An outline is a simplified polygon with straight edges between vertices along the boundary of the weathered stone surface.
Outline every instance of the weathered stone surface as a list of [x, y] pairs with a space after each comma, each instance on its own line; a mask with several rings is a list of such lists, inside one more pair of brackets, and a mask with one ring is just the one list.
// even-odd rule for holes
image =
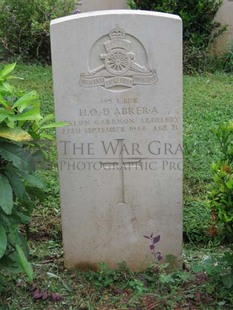
[[120, 10], [81, 14], [52, 21], [51, 28], [53, 73], [56, 114], [57, 121], [67, 121], [69, 126], [57, 130], [57, 143], [58, 149], [65, 264], [67, 268], [86, 266], [93, 267], [103, 261], [114, 267], [124, 260], [133, 270], [141, 270], [156, 260], [173, 253], [179, 260], [182, 248], [182, 54], [182, 28], [180, 18], [173, 15], [151, 12]]

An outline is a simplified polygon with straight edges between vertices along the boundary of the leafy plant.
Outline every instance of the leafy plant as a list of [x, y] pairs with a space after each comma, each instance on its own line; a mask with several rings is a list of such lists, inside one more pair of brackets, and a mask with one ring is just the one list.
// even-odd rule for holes
[[18, 271], [22, 270], [26, 272], [30, 283], [33, 283], [33, 274], [32, 267], [28, 260], [29, 251], [25, 236], [21, 227], [29, 224], [31, 215], [36, 203], [37, 198], [42, 195], [43, 183], [35, 174], [36, 164], [41, 156], [45, 153], [39, 141], [44, 138], [52, 138], [43, 131], [48, 128], [58, 127], [65, 124], [57, 123], [46, 124], [46, 120], [50, 120], [54, 117], [50, 114], [43, 118], [40, 113], [40, 103], [39, 98], [36, 92], [32, 91], [25, 93], [14, 88], [9, 82], [12, 77], [10, 74], [14, 69], [16, 64], [6, 65], [0, 73], [0, 270], [8, 269]]
[[233, 232], [233, 121], [229, 121], [220, 125], [216, 130], [216, 135], [218, 139], [220, 147], [219, 154], [219, 160], [212, 164], [213, 180], [210, 188], [209, 199], [209, 205], [213, 214], [213, 218], [218, 225], [219, 223], [222, 230], [222, 232], [227, 239], [231, 240]]
[[155, 237], [153, 233], [151, 234], [150, 235], [150, 236], [145, 235], [144, 238], [148, 239], [150, 240], [150, 244], [149, 246], [150, 250], [156, 261], [160, 262], [162, 260], [162, 256], [160, 251], [156, 251], [155, 246], [160, 240], [160, 235], [156, 236]]
[[233, 255], [232, 253], [228, 251], [220, 258], [216, 259], [216, 258], [209, 257], [206, 259], [202, 261], [202, 263], [193, 266], [193, 271], [198, 273], [199, 272], [205, 273], [206, 275], [210, 277], [212, 281], [220, 284], [220, 286], [223, 285], [227, 289], [232, 289], [233, 287]]
[[147, 292], [148, 290], [148, 289], [145, 285], [145, 284], [142, 280], [135, 278], [129, 281], [129, 285], [134, 291], [135, 292], [139, 293], [137, 294], [142, 294]]
[[101, 288], [102, 289], [108, 287], [121, 280], [123, 274], [129, 274], [130, 272], [124, 264], [122, 263], [117, 270], [110, 269], [106, 263], [102, 262], [100, 263], [99, 264], [99, 269], [97, 272], [93, 271], [90, 270], [88, 274], [87, 275], [87, 279], [93, 283], [97, 288]]
[[37, 60], [45, 62], [50, 62], [50, 39], [49, 26], [52, 19], [70, 14], [74, 11], [76, 0], [35, 0], [31, 1], [23, 0], [2, 0], [0, 3], [0, 42], [4, 49], [5, 56], [15, 56], [30, 60]]

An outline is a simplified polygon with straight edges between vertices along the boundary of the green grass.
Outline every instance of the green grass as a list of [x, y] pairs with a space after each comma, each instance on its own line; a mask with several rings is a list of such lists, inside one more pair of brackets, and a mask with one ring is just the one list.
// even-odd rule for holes
[[[29, 289], [24, 275], [7, 275], [6, 291], [2, 295], [0, 301], [0, 309], [23, 310], [81, 309], [86, 310], [139, 309], [233, 309], [232, 291], [221, 289], [221, 285], [212, 282], [211, 279], [201, 274], [196, 275], [190, 270], [192, 266], [208, 257], [221, 256], [225, 249], [218, 239], [211, 238], [208, 230], [211, 221], [210, 212], [206, 205], [208, 186], [211, 180], [210, 164], [216, 158], [218, 146], [213, 130], [220, 123], [233, 118], [233, 76], [219, 73], [197, 76], [185, 76], [184, 83], [184, 218], [185, 241], [184, 256], [187, 271], [177, 271], [170, 274], [166, 273], [162, 266], [159, 271], [158, 266], [153, 266], [143, 273], [132, 273], [124, 265], [117, 271], [110, 270], [103, 264], [99, 272], [68, 271], [64, 269], [63, 260], [59, 198], [58, 171], [57, 172], [55, 140], [50, 149], [50, 163], [47, 170], [40, 172], [47, 182], [44, 201], [39, 202], [34, 214], [31, 226], [31, 259], [35, 273], [35, 282], [40, 291], [46, 290], [63, 295], [64, 301], [56, 302], [49, 300], [33, 300], [33, 294]], [[18, 64], [15, 74], [20, 78], [14, 81], [15, 85], [26, 90], [36, 89], [41, 96], [43, 114], [54, 112], [52, 88], [52, 77], [51, 68], [38, 65], [30, 65]]]
[[221, 123], [233, 118], [233, 76], [222, 74], [214, 74], [216, 75], [211, 75], [191, 77], [185, 77], [184, 82], [184, 145], [185, 167], [185, 178], [188, 180], [193, 179], [196, 181], [208, 181], [210, 178], [210, 165], [215, 156], [217, 147], [213, 129]]
[[54, 108], [52, 88], [52, 72], [51, 67], [47, 66], [36, 65], [32, 65], [18, 64], [14, 72], [14, 76], [20, 78], [15, 80], [15, 84], [21, 89], [30, 91], [29, 90], [33, 89], [37, 91], [40, 95], [42, 104], [42, 112], [47, 113], [54, 113]]

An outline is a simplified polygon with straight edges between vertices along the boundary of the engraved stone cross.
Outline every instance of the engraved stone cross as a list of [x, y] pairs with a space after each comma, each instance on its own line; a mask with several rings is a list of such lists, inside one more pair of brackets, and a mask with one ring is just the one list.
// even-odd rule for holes
[[126, 205], [125, 196], [125, 189], [124, 170], [130, 170], [131, 168], [135, 168], [142, 167], [142, 159], [131, 159], [133, 158], [124, 159], [123, 148], [123, 143], [124, 139], [116, 139], [117, 142], [119, 146], [119, 158], [112, 162], [108, 161], [108, 162], [101, 161], [102, 167], [105, 169], [112, 170], [110, 169], [116, 170], [114, 169], [119, 170], [119, 189], [120, 187], [119, 195], [119, 199], [118, 204], [122, 203]]

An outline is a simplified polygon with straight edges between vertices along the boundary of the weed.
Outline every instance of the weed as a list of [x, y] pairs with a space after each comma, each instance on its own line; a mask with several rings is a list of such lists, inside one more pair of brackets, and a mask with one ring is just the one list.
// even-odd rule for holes
[[212, 212], [212, 217], [216, 224], [221, 224], [221, 232], [227, 240], [231, 240], [233, 232], [233, 121], [229, 121], [220, 125], [215, 131], [218, 139], [219, 145], [219, 160], [213, 162], [212, 166], [213, 176], [213, 180], [210, 187], [209, 202], [210, 207]]
[[156, 236], [155, 237], [153, 233], [149, 236], [145, 236], [143, 237], [150, 240], [150, 244], [149, 247], [153, 256], [154, 256], [155, 260], [156, 261], [158, 262], [162, 260], [162, 257], [161, 252], [157, 251], [156, 252], [155, 246], [160, 240], [160, 235]]

